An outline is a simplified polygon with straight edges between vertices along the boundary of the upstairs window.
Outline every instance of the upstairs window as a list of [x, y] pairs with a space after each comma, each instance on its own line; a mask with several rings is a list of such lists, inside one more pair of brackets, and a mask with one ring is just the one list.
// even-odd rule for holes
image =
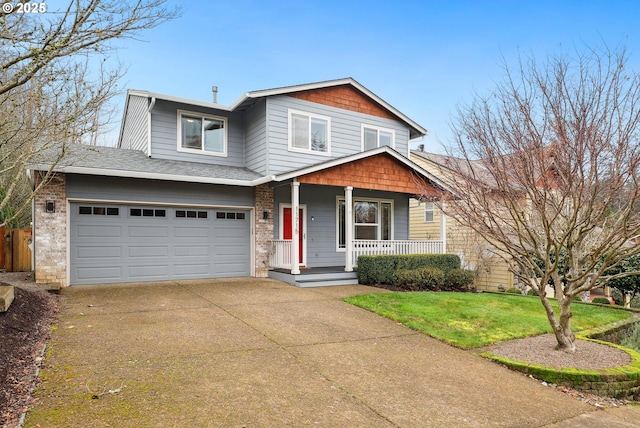
[[326, 155], [330, 155], [330, 119], [327, 117], [289, 110], [289, 151], [308, 152]]
[[393, 130], [389, 129], [374, 127], [362, 125], [362, 150], [365, 151], [384, 146], [388, 146], [394, 149], [395, 143], [395, 133]]
[[178, 111], [178, 151], [202, 153], [221, 156], [226, 156], [227, 148], [227, 123], [226, 118], [206, 115], [190, 112]]

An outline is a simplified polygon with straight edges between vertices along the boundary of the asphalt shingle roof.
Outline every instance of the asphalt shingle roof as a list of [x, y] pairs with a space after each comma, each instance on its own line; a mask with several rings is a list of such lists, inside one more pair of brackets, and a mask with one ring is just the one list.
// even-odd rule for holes
[[[130, 173], [167, 176], [168, 181], [174, 176], [191, 177], [195, 182], [199, 179], [212, 179], [250, 181], [258, 179], [263, 176], [247, 168], [185, 161], [151, 158], [141, 151], [99, 146], [90, 146], [75, 144], [70, 144], [65, 147], [66, 153], [62, 160], [56, 165], [55, 169], [60, 171], [71, 168], [76, 169], [95, 169], [97, 174], [102, 175], [106, 171], [110, 175], [130, 177]], [[62, 145], [55, 145], [40, 155], [30, 164], [29, 169], [41, 169], [52, 164], [62, 148]]]

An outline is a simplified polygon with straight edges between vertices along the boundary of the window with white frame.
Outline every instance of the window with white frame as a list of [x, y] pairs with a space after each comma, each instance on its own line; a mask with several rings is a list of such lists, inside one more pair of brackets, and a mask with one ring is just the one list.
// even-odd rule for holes
[[[357, 240], [389, 240], [393, 239], [393, 202], [388, 200], [362, 199], [355, 198], [353, 202], [353, 222], [354, 226], [353, 237]], [[345, 200], [339, 197], [337, 204], [337, 248], [340, 250], [346, 248], [346, 237]]]
[[434, 203], [432, 202], [424, 202], [424, 221], [425, 223], [429, 223], [434, 222], [434, 211], [435, 213], [434, 207]]
[[227, 120], [226, 118], [178, 110], [178, 151], [193, 152], [215, 155], [225, 156], [227, 151]]
[[390, 129], [375, 127], [367, 125], [362, 125], [362, 150], [364, 151], [383, 146], [388, 146], [394, 149], [395, 143], [395, 131]]
[[289, 150], [293, 151], [317, 153], [326, 155], [330, 155], [330, 118], [298, 111], [289, 110]]

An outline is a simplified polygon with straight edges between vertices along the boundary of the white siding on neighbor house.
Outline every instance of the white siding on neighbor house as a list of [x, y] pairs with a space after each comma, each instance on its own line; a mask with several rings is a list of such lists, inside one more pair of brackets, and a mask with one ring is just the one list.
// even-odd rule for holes
[[[369, 115], [285, 96], [274, 96], [267, 100], [268, 151], [267, 156], [268, 174], [279, 174], [295, 168], [300, 168], [360, 152], [362, 137], [362, 124], [395, 130], [395, 150], [406, 157], [408, 147], [409, 129], [403, 122]], [[292, 152], [288, 150], [288, 135], [289, 131], [288, 116], [289, 109], [330, 117], [330, 156], [319, 154]]]
[[122, 137], [119, 143], [121, 148], [126, 149], [141, 150], [148, 154], [148, 110], [149, 102], [147, 97], [135, 95], [130, 95], [126, 113], [124, 120], [124, 127], [122, 131]]
[[[152, 111], [152, 130], [151, 134], [152, 156], [156, 158], [167, 159], [241, 167], [245, 167], [245, 153], [243, 116], [239, 113], [232, 113], [225, 111], [160, 100], [158, 100]], [[227, 118], [227, 156], [220, 156], [214, 155], [182, 152], [178, 151], [178, 140], [177, 129], [178, 119], [177, 110], [193, 112], [223, 117]]]
[[246, 167], [260, 174], [266, 175], [267, 171], [266, 159], [267, 159], [268, 148], [266, 143], [267, 139], [266, 118], [266, 101], [262, 99], [245, 113], [245, 117], [246, 155]]

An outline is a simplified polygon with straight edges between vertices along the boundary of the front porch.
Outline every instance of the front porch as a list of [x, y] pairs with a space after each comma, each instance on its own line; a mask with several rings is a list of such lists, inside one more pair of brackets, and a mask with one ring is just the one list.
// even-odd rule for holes
[[265, 241], [260, 250], [265, 257], [267, 276], [301, 287], [358, 283], [355, 271], [360, 255], [387, 255], [440, 254], [446, 252], [446, 216], [440, 218], [441, 240], [409, 240], [409, 199], [417, 195], [431, 199], [439, 198], [446, 189], [437, 179], [388, 147], [381, 148], [328, 161], [278, 176], [272, 184], [273, 193], [273, 236]]
[[389, 255], [396, 254], [400, 255], [419, 254], [441, 254], [445, 252], [445, 242], [434, 240], [356, 240], [352, 241], [350, 254], [351, 264], [342, 266], [303, 268], [292, 266], [292, 240], [279, 239], [270, 241], [269, 262], [269, 268], [268, 277], [301, 287], [309, 287], [339, 285], [358, 284], [357, 274], [354, 270], [357, 266], [357, 260], [360, 255]]

